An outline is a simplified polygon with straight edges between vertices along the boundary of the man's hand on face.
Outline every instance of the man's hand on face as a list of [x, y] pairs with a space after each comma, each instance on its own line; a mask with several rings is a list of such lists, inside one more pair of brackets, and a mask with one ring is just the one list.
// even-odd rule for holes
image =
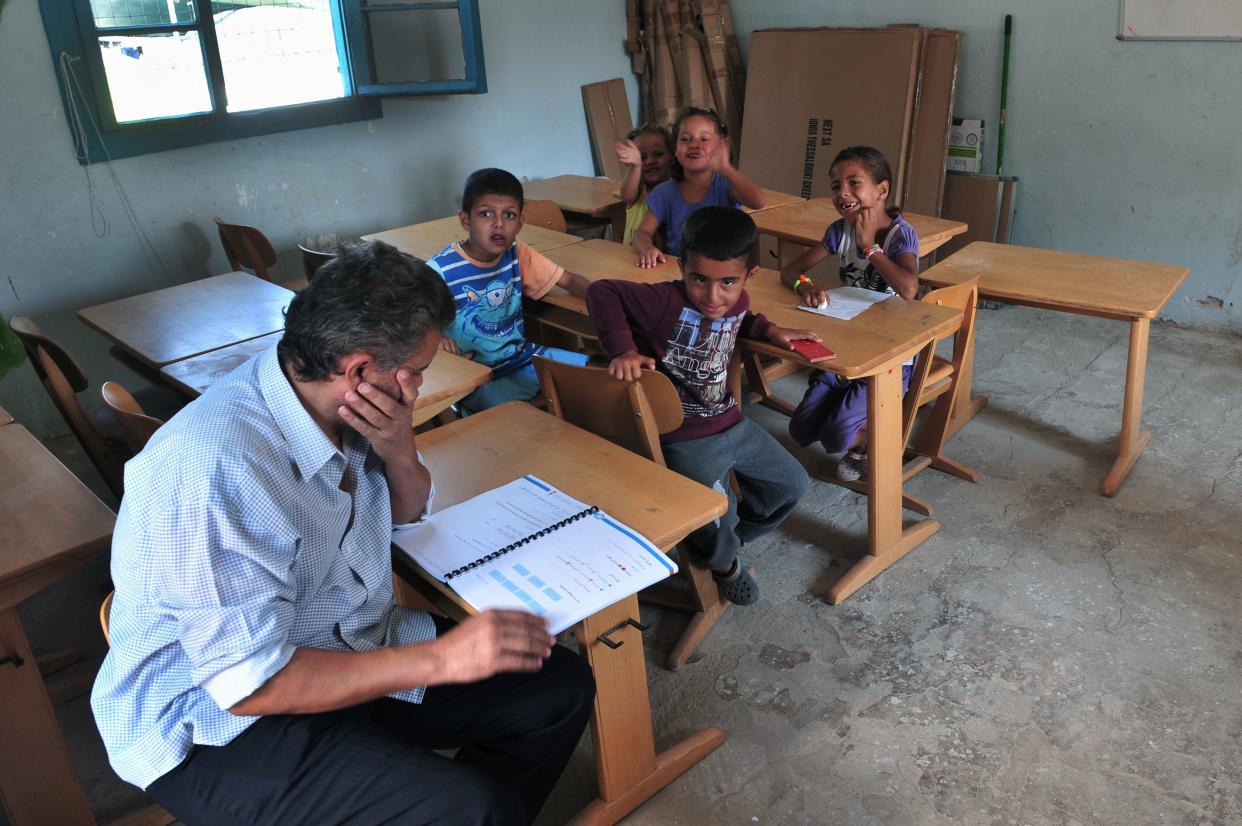
[[370, 442], [377, 455], [387, 463], [416, 456], [416, 452], [412, 421], [414, 406], [418, 396], [418, 381], [410, 370], [402, 367], [396, 374], [398, 396], [394, 396], [370, 382], [363, 381], [353, 390], [345, 392], [345, 404], [337, 408], [342, 420]]

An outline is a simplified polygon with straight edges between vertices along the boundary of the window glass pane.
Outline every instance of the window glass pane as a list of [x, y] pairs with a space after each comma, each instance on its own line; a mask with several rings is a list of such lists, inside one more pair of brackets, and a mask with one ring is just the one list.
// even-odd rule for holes
[[175, 23], [193, 23], [195, 19], [194, 0], [90, 0], [96, 28], [107, 28], [129, 26], [146, 26]]
[[376, 83], [394, 83], [462, 79], [466, 77], [458, 12], [452, 9], [440, 10], [413, 10], [382, 12], [365, 12], [365, 18], [369, 29]]
[[192, 32], [131, 36], [112, 35], [98, 38], [117, 122], [124, 122], [208, 112], [212, 107], [198, 32]]
[[332, 11], [327, 0], [264, 0], [263, 4], [243, 7], [236, 3], [213, 2], [216, 35], [223, 67], [229, 112], [246, 111], [344, 97], [345, 87]]

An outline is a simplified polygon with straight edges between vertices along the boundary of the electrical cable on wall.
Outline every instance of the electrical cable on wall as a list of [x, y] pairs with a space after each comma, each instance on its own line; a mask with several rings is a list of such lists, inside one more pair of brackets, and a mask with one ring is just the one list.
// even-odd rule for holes
[[80, 113], [84, 110], [106, 160], [106, 167], [136, 235], [150, 271], [156, 275], [162, 274], [166, 283], [172, 283], [172, 278], [158, 251], [143, 229], [131, 201], [114, 168], [112, 159], [73, 65], [81, 59], [62, 50], [59, 56], [58, 66], [65, 99], [68, 105], [66, 114], [72, 134], [76, 159], [82, 164], [86, 179], [92, 228], [97, 238], [104, 239], [110, 232], [110, 222], [104, 210], [91, 169], [89, 137]]

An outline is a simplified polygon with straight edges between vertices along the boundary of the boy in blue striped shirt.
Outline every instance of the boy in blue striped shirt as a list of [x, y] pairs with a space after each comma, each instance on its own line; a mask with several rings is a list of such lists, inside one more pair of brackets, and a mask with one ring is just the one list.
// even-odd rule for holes
[[588, 355], [535, 344], [525, 338], [522, 310], [522, 297], [541, 298], [555, 285], [583, 298], [590, 283], [580, 275], [566, 271], [515, 237], [523, 226], [524, 190], [515, 176], [501, 169], [489, 168], [473, 172], [466, 181], [459, 218], [469, 237], [450, 245], [426, 262], [444, 278], [457, 305], [457, 318], [442, 340], [440, 348], [469, 357], [492, 368], [494, 378], [461, 401], [457, 407], [466, 416], [512, 400], [530, 400], [540, 391], [532, 362], [534, 354], [570, 364], [586, 364]]

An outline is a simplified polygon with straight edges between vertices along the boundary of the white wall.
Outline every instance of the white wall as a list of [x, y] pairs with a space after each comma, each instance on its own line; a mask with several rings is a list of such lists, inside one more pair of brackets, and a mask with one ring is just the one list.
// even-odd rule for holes
[[[880, 26], [899, 21], [962, 30], [966, 36], [959, 71], [957, 115], [987, 120], [985, 172], [994, 172], [1003, 21], [1006, 10], [1014, 13], [1004, 171], [1020, 178], [1014, 243], [1186, 265], [1192, 273], [1162, 316], [1184, 324], [1242, 332], [1242, 42], [1139, 42], [1115, 40], [1120, 0], [1048, 0], [1005, 7], [986, 0], [871, 0], [865, 3], [816, 0], [731, 0], [744, 57], [752, 30], [788, 26]], [[842, 78], [883, 55], [841, 55]]]
[[[302, 271], [294, 244], [323, 233], [352, 236], [453, 213], [466, 174], [481, 166], [503, 166], [521, 177], [540, 178], [563, 173], [593, 174], [580, 85], [625, 76], [634, 102], [636, 95], [623, 46], [625, 31], [624, 4], [570, 0], [481, 0], [481, 13], [489, 91], [486, 95], [384, 100], [383, 119], [189, 148], [117, 161], [112, 168], [163, 263], [148, 264], [105, 164], [88, 167], [111, 230], [101, 239], [93, 231], [85, 174], [75, 160], [36, 0], [8, 0], [0, 17], [0, 78], [4, 78], [0, 141], [0, 314], [28, 314], [69, 347], [92, 378], [92, 405], [100, 383], [112, 377], [134, 385], [139, 382], [107, 356], [107, 342], [75, 319], [79, 308], [228, 270], [210, 217], [258, 226], [272, 239], [281, 257], [277, 277], [292, 278]], [[66, 429], [27, 365], [0, 379], [0, 404], [38, 434]]]

